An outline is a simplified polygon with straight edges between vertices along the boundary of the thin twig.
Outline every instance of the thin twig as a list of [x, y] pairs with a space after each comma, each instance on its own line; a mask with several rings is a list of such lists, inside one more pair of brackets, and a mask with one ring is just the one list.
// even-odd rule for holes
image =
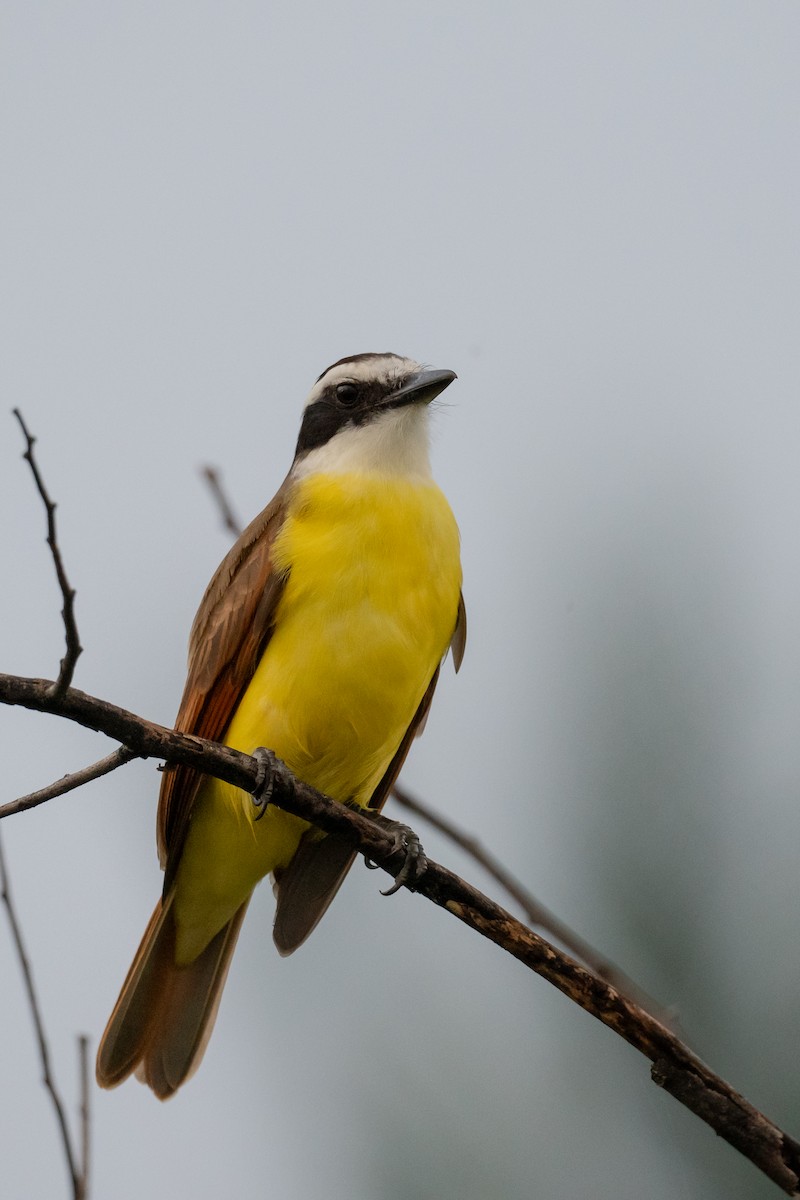
[[28, 810], [77, 788], [118, 768], [136, 757], [135, 753], [124, 746], [120, 746], [111, 753], [93, 764], [73, 773], [66, 775], [43, 788], [18, 798], [0, 806], [0, 819]]
[[0, 896], [5, 906], [18, 959], [21, 969], [38, 1042], [44, 1084], [51, 1098], [60, 1131], [63, 1148], [72, 1185], [74, 1200], [85, 1200], [85, 1181], [76, 1163], [69, 1132], [65, 1109], [55, 1082], [51, 1068], [49, 1050], [29, 959], [25, 947], [11, 892], [9, 877], [2, 846], [0, 840]]
[[90, 1156], [90, 1135], [91, 1131], [90, 1122], [90, 1069], [89, 1065], [90, 1055], [90, 1043], [87, 1035], [78, 1035], [80, 1084], [81, 1176], [83, 1189], [82, 1200], [88, 1195]]
[[[86, 1200], [88, 1186], [89, 1148], [88, 1040], [84, 1035], [79, 1038], [81, 1077], [81, 1165], [77, 1165], [70, 1138], [65, 1109], [57, 1089], [50, 1065], [49, 1050], [30, 966], [11, 894], [7, 867], [0, 842], [0, 870], [2, 894], [25, 983], [30, 1008], [38, 1040], [44, 1081], [55, 1108], [75, 1200]], [[27, 444], [23, 457], [29, 464], [37, 489], [45, 507], [47, 520], [47, 539], [63, 601], [62, 614], [66, 644], [57, 679], [51, 688], [52, 698], [57, 701], [70, 687], [78, 658], [82, 652], [75, 614], [75, 591], [69, 583], [57, 539], [56, 505], [47, 491], [34, 454], [36, 438], [31, 434], [19, 409], [13, 410]], [[12, 812], [22, 811], [75, 788], [129, 760], [133, 755], [122, 746], [103, 761], [63, 779], [35, 793], [20, 798], [7, 807]]]
[[62, 616], [65, 630], [66, 650], [60, 664], [59, 676], [53, 686], [55, 695], [62, 695], [71, 684], [77, 660], [82, 651], [74, 611], [75, 590], [70, 587], [58, 544], [55, 515], [57, 506], [50, 498], [39, 470], [34, 453], [36, 438], [30, 433], [19, 409], [14, 407], [13, 414], [17, 419], [26, 442], [26, 448], [23, 457], [29, 464], [39, 494], [45, 506], [47, 518], [47, 543], [51, 552], [63, 601]]
[[206, 465], [201, 469], [201, 473], [207, 482], [225, 527], [235, 538], [241, 534], [243, 527], [235, 515], [225, 490], [222, 484], [220, 472], [214, 466]]
[[587, 942], [533, 896], [499, 860], [487, 850], [478, 838], [464, 832], [455, 824], [412, 795], [402, 786], [394, 784], [393, 796], [401, 806], [421, 817], [472, 857], [509, 895], [520, 906], [530, 925], [553, 937], [599, 976], [669, 1026], [674, 1028], [674, 1015], [650, 996], [618, 967], [600, 954]]
[[[776, 1126], [701, 1061], [670, 1029], [607, 983], [550, 944], [458, 876], [429, 859], [426, 871], [412, 889], [447, 911], [557, 987], [564, 994], [620, 1036], [652, 1062], [652, 1078], [710, 1126], [791, 1196], [800, 1195], [800, 1144]], [[75, 689], [54, 700], [49, 682], [0, 674], [0, 701], [62, 716], [114, 737], [143, 757], [158, 757], [198, 769], [251, 793], [259, 780], [260, 764], [252, 757], [191, 735], [171, 731]], [[397, 850], [393, 835], [376, 825], [369, 816], [336, 802], [301, 781], [273, 756], [269, 785], [272, 803], [325, 831], [350, 840], [366, 858], [395, 875], [403, 864], [404, 853]]]

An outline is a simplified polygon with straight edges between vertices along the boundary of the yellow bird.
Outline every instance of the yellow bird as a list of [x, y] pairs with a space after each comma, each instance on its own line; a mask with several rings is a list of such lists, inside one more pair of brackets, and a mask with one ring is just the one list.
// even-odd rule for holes
[[[450, 646], [458, 670], [466, 641], [458, 530], [451, 509], [431, 476], [428, 449], [428, 404], [457, 377], [452, 371], [432, 370], [399, 355], [367, 353], [341, 359], [320, 375], [306, 403], [293, 464], [277, 495], [228, 552], [205, 593], [190, 635], [188, 676], [175, 728], [222, 742], [246, 753], [267, 745], [303, 780], [339, 801], [380, 811], [430, 706], [442, 659]], [[355, 857], [351, 846], [270, 805], [262, 815], [252, 797], [233, 786], [181, 766], [164, 773], [158, 811], [158, 845], [165, 885], [97, 1051], [97, 1081], [112, 1088], [133, 1072], [162, 1099], [171, 1096], [198, 1066], [210, 1036], [237, 936], [254, 886], [271, 872], [277, 899], [273, 939], [282, 955], [296, 950], [324, 914]]]

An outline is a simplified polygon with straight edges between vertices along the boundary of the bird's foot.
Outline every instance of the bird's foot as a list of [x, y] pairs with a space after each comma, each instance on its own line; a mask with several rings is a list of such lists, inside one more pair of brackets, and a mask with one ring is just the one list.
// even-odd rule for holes
[[[427, 859], [418, 836], [409, 826], [393, 820], [379, 813], [373, 813], [366, 810], [365, 814], [378, 826], [393, 836], [393, 852], [403, 852], [405, 857], [402, 867], [395, 878], [393, 886], [380, 894], [386, 896], [393, 895], [405, 885], [412, 890], [427, 868]], [[375, 869], [379, 865], [365, 858], [367, 869]]]
[[252, 752], [252, 757], [258, 762], [258, 772], [255, 786], [251, 794], [252, 801], [255, 811], [254, 821], [260, 820], [265, 814], [273, 793], [274, 785], [275, 755], [270, 750], [264, 747], [257, 747]]

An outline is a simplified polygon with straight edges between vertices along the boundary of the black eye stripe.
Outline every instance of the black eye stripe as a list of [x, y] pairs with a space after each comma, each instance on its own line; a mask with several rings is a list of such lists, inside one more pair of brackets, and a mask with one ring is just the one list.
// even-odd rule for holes
[[296, 454], [311, 450], [325, 444], [342, 426], [346, 418], [340, 409], [328, 400], [322, 399], [308, 406], [304, 413], [296, 449]]
[[296, 456], [324, 445], [344, 427], [362, 424], [368, 420], [370, 415], [369, 411], [361, 408], [347, 408], [336, 402], [335, 398], [324, 397], [307, 407], [304, 413], [296, 448]]
[[[303, 416], [295, 454], [300, 455], [324, 445], [345, 427], [361, 426], [372, 420], [384, 409], [395, 407], [391, 400], [386, 400], [405, 382], [402, 378], [398, 380], [379, 379], [361, 380], [343, 379], [338, 384], [330, 382], [317, 400], [307, 406]], [[401, 398], [397, 403], [404, 403]]]

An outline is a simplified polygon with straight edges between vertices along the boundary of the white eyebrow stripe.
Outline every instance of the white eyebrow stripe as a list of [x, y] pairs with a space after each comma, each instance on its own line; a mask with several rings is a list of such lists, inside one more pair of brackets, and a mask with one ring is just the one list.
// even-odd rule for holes
[[316, 382], [306, 402], [305, 408], [316, 402], [326, 391], [336, 387], [338, 383], [349, 381], [360, 383], [379, 382], [390, 387], [409, 376], [422, 370], [422, 366], [414, 360], [391, 354], [364, 356], [351, 362], [340, 362], [327, 369]]

